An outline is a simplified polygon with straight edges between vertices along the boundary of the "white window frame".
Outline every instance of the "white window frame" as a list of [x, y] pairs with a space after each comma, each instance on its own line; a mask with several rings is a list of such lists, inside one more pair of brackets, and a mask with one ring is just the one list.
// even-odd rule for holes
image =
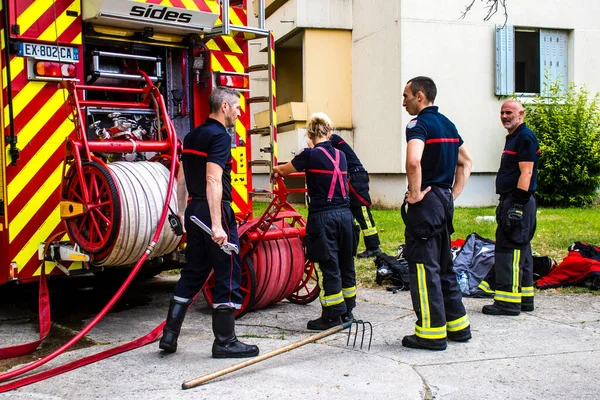
[[[543, 93], [546, 84], [551, 83], [560, 78], [563, 88], [568, 87], [568, 40], [569, 30], [555, 30], [536, 28], [539, 32], [540, 70], [540, 89]], [[495, 94], [499, 96], [509, 96], [515, 94], [519, 96], [533, 96], [541, 93], [515, 93], [515, 25], [495, 25]]]

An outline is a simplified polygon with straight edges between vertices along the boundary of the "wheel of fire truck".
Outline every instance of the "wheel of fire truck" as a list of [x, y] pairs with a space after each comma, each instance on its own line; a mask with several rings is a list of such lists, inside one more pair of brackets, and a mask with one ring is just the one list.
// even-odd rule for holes
[[[121, 216], [121, 206], [117, 187], [107, 167], [99, 162], [91, 161], [82, 164], [82, 177], [77, 177], [77, 170], [73, 165], [69, 170], [66, 177], [63, 196], [68, 201], [85, 205], [85, 212], [65, 220], [70, 237], [87, 253], [94, 255], [100, 255], [107, 252], [112, 246], [119, 231]], [[83, 185], [85, 185], [88, 195], [85, 200]]]
[[[236, 311], [235, 316], [238, 318], [246, 314], [252, 307], [254, 303], [257, 285], [255, 269], [250, 257], [246, 256], [242, 258], [242, 279], [240, 287], [240, 291], [242, 296], [242, 305], [240, 309]], [[215, 285], [215, 279], [212, 271], [203, 288], [203, 293], [208, 304], [212, 307], [213, 301], [212, 291]]]

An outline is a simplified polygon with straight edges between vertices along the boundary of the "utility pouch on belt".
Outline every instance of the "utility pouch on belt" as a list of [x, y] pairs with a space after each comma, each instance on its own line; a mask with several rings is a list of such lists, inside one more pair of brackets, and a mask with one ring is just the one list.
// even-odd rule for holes
[[321, 230], [316, 232], [312, 233], [307, 232], [306, 237], [306, 256], [308, 260], [315, 262], [322, 262], [326, 261], [330, 259], [330, 255], [329, 248], [327, 244], [325, 234]]

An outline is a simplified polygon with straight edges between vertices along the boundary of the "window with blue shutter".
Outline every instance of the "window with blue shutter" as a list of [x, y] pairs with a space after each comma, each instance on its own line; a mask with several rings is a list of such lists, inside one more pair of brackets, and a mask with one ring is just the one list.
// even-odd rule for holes
[[540, 45], [540, 74], [542, 78], [542, 90], [558, 80], [563, 88], [566, 88], [568, 84], [568, 37], [567, 32], [558, 30], [552, 30], [540, 29], [539, 35]]
[[496, 80], [495, 95], [510, 95], [515, 92], [514, 83], [514, 27], [511, 25], [495, 25], [496, 65]]
[[554, 83], [558, 78], [565, 87], [568, 83], [568, 32], [563, 30], [556, 30], [521, 28], [510, 25], [496, 25], [495, 32], [495, 70], [496, 74], [495, 85], [495, 94], [506, 96], [514, 93], [531, 94], [538, 94], [544, 91], [545, 83]]

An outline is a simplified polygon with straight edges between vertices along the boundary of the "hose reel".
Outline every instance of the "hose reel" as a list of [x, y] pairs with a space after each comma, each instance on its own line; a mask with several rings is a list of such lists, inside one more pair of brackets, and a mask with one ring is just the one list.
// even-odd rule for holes
[[[156, 229], [165, 202], [169, 176], [169, 170], [159, 162], [116, 162], [108, 164], [94, 161], [83, 164], [83, 177], [78, 177], [74, 167], [69, 171], [63, 190], [63, 198], [74, 203], [82, 203], [84, 186], [88, 193], [88, 203], [83, 205], [85, 212], [68, 218], [64, 218], [71, 238], [78, 244], [83, 251], [94, 256], [93, 264], [97, 266], [119, 266], [135, 263], [143, 254], [149, 244]], [[151, 256], [159, 256], [173, 252], [181, 240], [167, 224], [163, 229]], [[173, 187], [170, 205], [172, 212], [177, 213], [176, 187]]]

